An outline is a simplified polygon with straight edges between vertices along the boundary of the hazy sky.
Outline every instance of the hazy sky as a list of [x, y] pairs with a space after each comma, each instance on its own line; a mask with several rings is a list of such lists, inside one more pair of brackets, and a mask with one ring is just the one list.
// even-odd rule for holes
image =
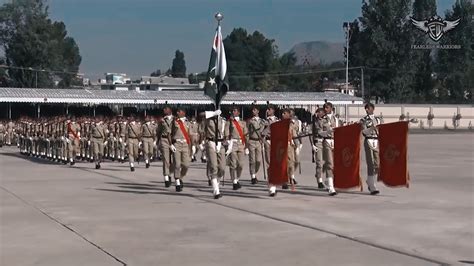
[[[123, 72], [133, 77], [148, 75], [156, 69], [166, 70], [170, 67], [176, 48], [184, 51], [188, 73], [204, 71], [207, 67], [211, 44], [216, 24], [214, 17], [216, 11], [222, 12], [225, 18], [222, 23], [224, 37], [235, 27], [242, 27], [251, 32], [258, 30], [268, 37], [276, 40], [280, 53], [288, 51], [295, 43], [319, 40], [342, 42], [344, 38], [342, 27], [342, 21], [351, 21], [360, 16], [362, 0], [188, 0], [48, 0], [50, 7], [50, 13], [53, 19], [64, 21], [70, 36], [74, 37], [79, 45], [82, 58], [81, 72], [94, 79], [101, 77], [106, 72]], [[439, 15], [452, 6], [455, 0], [437, 0]]]

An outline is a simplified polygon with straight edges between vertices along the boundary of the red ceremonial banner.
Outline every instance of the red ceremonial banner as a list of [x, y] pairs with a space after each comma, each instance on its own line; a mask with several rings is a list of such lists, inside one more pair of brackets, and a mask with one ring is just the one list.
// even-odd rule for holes
[[288, 156], [287, 151], [288, 153], [289, 133], [288, 135], [289, 130], [290, 120], [286, 119], [271, 124], [271, 129], [270, 160], [269, 174], [268, 183], [275, 185], [280, 185], [288, 182], [288, 175], [287, 168]]
[[354, 124], [336, 128], [334, 132], [334, 187], [341, 189], [348, 189], [358, 187], [362, 188], [362, 184], [360, 176], [360, 145], [361, 128], [360, 124]]
[[390, 187], [409, 186], [409, 176], [407, 163], [408, 159], [407, 155], [408, 135], [408, 122], [405, 121], [391, 123], [378, 125], [379, 137], [379, 152], [380, 162], [378, 179], [386, 185]]

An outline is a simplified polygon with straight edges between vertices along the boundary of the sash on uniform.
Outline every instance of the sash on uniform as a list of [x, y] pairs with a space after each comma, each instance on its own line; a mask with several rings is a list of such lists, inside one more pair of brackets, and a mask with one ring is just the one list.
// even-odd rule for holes
[[408, 133], [408, 121], [401, 121], [392, 123], [384, 124], [377, 126], [379, 133], [379, 155], [380, 159], [379, 180], [389, 187], [393, 187], [404, 186], [409, 187], [409, 176], [407, 162], [408, 158], [407, 155]]
[[232, 121], [235, 127], [236, 128], [241, 139], [243, 144], [245, 145], [245, 139], [243, 131], [239, 123], [234, 119], [232, 119]]
[[72, 130], [71, 125], [71, 123], [69, 123], [67, 124], [68, 132], [68, 133], [73, 135], [75, 139], [79, 139], [79, 138], [76, 132]]
[[288, 173], [287, 169], [288, 159], [288, 144], [291, 139], [288, 133], [289, 132], [290, 120], [286, 119], [275, 123], [271, 124], [271, 135], [270, 156], [269, 179], [269, 183], [275, 185], [280, 185], [288, 182]]
[[189, 146], [191, 143], [190, 138], [186, 129], [182, 120], [181, 119], [177, 119], [177, 122], [183, 135], [184, 136], [187, 143]]
[[360, 124], [354, 124], [336, 128], [334, 132], [334, 187], [341, 189], [348, 189], [356, 187], [360, 187], [362, 191], [362, 184], [359, 172], [360, 170], [360, 142], [361, 128]]

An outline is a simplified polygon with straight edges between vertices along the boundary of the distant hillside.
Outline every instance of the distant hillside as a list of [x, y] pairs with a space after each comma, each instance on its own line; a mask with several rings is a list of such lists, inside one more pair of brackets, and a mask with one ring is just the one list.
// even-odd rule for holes
[[323, 41], [313, 41], [311, 42], [305, 42], [297, 44], [288, 52], [294, 52], [297, 59], [297, 65], [302, 65], [306, 58], [310, 65], [323, 64], [330, 64], [334, 62], [340, 62], [344, 61], [343, 51], [344, 43], [334, 43]]

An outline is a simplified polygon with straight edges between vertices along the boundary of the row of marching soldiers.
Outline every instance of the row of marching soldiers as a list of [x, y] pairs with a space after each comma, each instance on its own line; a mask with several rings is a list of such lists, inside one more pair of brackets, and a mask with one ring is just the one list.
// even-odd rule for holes
[[[234, 191], [241, 188], [240, 180], [244, 170], [244, 156], [248, 156], [251, 185], [260, 182], [258, 175], [263, 175], [266, 180], [270, 163], [271, 133], [271, 124], [280, 120], [276, 115], [276, 107], [268, 104], [265, 117], [261, 119], [258, 106], [252, 106], [252, 117], [246, 121], [241, 120], [239, 107], [233, 107], [228, 119], [223, 117], [220, 110], [202, 112], [198, 124], [195, 119], [188, 121], [185, 108], [177, 108], [175, 116], [170, 106], [163, 107], [164, 117], [158, 121], [148, 116], [143, 122], [132, 116], [128, 118], [120, 117], [106, 120], [102, 117], [92, 118], [57, 117], [48, 119], [33, 120], [28, 118], [20, 119], [12, 131], [18, 139], [18, 145], [22, 153], [74, 165], [77, 158], [94, 162], [96, 169], [100, 169], [102, 161], [106, 158], [123, 162], [128, 159], [130, 170], [135, 172], [135, 165], [141, 153], [147, 169], [154, 159], [159, 157], [162, 161], [163, 175], [165, 186], [170, 187], [174, 183], [177, 193], [184, 189], [183, 181], [187, 173], [191, 161], [195, 160], [197, 151], [201, 151], [207, 163], [206, 172], [209, 184], [213, 189], [214, 198], [221, 198], [220, 182], [223, 178], [228, 165]], [[323, 108], [318, 108], [312, 123], [312, 133], [304, 135], [304, 127], [295, 115], [293, 110], [285, 109], [281, 111], [281, 119], [290, 119], [288, 151], [288, 182], [282, 185], [282, 189], [288, 189], [289, 185], [296, 185], [295, 171], [301, 166], [300, 153], [303, 145], [302, 136], [309, 136], [314, 160], [316, 164], [315, 175], [319, 188], [327, 190], [330, 196], [336, 195], [333, 177], [333, 150], [334, 146], [333, 129], [342, 125], [340, 120], [334, 115], [332, 103], [327, 102]], [[364, 143], [368, 168], [368, 187], [371, 194], [379, 193], [375, 186], [375, 182], [378, 169], [377, 134], [376, 127], [381, 121], [373, 115], [374, 106], [369, 103], [366, 107], [367, 115], [360, 121], [365, 139]], [[276, 196], [277, 187], [269, 183], [269, 196]], [[3, 123], [0, 123], [0, 137], [5, 135]], [[327, 179], [323, 183], [323, 175]]]

